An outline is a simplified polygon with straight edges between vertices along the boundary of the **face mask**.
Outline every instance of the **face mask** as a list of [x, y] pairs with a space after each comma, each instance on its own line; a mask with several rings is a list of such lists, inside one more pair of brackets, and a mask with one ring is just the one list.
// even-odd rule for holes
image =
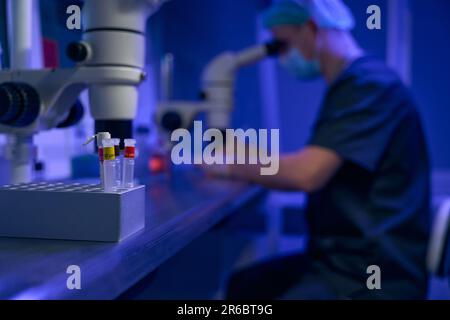
[[316, 59], [310, 61], [306, 60], [299, 50], [293, 47], [289, 52], [281, 61], [282, 66], [290, 73], [295, 77], [301, 80], [311, 80], [316, 78], [320, 76], [320, 65], [318, 60]]

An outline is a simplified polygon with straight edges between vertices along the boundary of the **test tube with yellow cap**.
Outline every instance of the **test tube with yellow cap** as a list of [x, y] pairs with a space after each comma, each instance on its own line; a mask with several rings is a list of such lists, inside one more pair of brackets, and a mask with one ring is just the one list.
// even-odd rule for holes
[[116, 165], [116, 160], [114, 144], [114, 139], [104, 139], [103, 142], [103, 154], [104, 160], [103, 164], [104, 176], [104, 192], [117, 192]]
[[103, 189], [105, 185], [104, 180], [104, 158], [103, 145], [103, 141], [106, 139], [111, 139], [111, 134], [108, 132], [99, 132], [87, 140], [84, 144], [84, 146], [88, 145], [90, 143], [95, 140], [97, 141], [98, 154], [99, 158], [100, 168], [100, 178]]

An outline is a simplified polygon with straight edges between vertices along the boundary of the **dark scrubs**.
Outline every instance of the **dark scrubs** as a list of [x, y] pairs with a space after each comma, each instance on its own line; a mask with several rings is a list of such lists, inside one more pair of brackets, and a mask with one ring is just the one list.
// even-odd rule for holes
[[[427, 147], [419, 115], [410, 94], [396, 74], [376, 59], [368, 56], [355, 60], [329, 88], [308, 144], [335, 151], [345, 162], [329, 183], [321, 190], [310, 195], [307, 208], [307, 219], [310, 230], [310, 246], [306, 254], [272, 260], [236, 274], [231, 280], [228, 293], [230, 298], [337, 299], [425, 299], [427, 290], [427, 275], [425, 261], [429, 231], [430, 206], [429, 165]], [[380, 267], [381, 290], [368, 290], [367, 281], [372, 273], [367, 274], [367, 268], [373, 265]]]

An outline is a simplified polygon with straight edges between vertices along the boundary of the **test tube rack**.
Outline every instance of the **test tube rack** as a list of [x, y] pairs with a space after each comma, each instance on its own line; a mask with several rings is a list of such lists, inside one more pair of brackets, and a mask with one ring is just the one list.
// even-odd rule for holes
[[133, 188], [120, 190], [112, 193], [105, 193], [100, 185], [68, 184], [60, 183], [33, 183], [27, 184], [0, 186], [0, 237], [29, 238], [113, 242], [118, 242], [144, 228], [145, 224], [145, 186], [137, 186]]

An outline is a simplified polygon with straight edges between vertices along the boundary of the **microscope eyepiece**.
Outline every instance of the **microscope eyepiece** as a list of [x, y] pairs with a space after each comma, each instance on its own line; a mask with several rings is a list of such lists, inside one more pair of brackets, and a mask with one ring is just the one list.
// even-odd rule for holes
[[285, 47], [286, 46], [285, 42], [279, 40], [275, 40], [266, 44], [267, 51], [269, 56], [276, 56], [280, 54]]

